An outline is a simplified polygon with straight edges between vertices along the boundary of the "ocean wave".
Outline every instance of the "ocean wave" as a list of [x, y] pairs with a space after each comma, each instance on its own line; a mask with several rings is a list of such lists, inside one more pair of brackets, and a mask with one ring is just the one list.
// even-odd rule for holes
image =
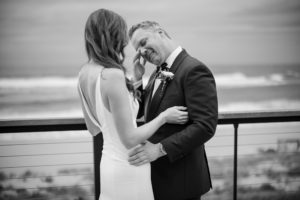
[[[219, 112], [239, 112], [268, 111], [291, 110], [300, 110], [300, 100], [280, 99], [273, 99], [275, 100], [255, 101], [243, 101], [233, 102], [225, 104], [219, 104]], [[35, 107], [35, 109], [32, 109], [32, 112], [16, 110], [13, 106], [9, 109], [3, 110], [0, 113], [0, 119], [40, 119], [59, 118], [80, 117], [84, 117], [81, 109], [79, 106], [75, 108], [57, 109], [52, 109], [50, 112], [49, 109], [44, 109], [44, 107]]]
[[[285, 74], [274, 73], [269, 75], [261, 76], [249, 76], [243, 73], [239, 72], [234, 72], [236, 73], [220, 74], [215, 75], [216, 82], [218, 88], [231, 88], [252, 87], [256, 87], [271, 86], [291, 84], [300, 84], [300, 77], [292, 76]], [[28, 89], [33, 88], [53, 88], [66, 87], [75, 88], [77, 83], [78, 79], [77, 77], [32, 77], [30, 78], [0, 78], [0, 88]], [[146, 75], [143, 79], [143, 84], [146, 85], [150, 77]]]
[[246, 101], [238, 102], [234, 102], [223, 105], [220, 105], [219, 111], [222, 112], [241, 112], [246, 111], [244, 112], [263, 111], [269, 111], [288, 110], [300, 110], [300, 101], [298, 100], [277, 99], [276, 99], [272, 100], [263, 101], [255, 102], [244, 102]]
[[[249, 76], [243, 73], [239, 72], [234, 72], [236, 73], [218, 74], [214, 76], [216, 81], [217, 87], [220, 88], [236, 88], [253, 87], [257, 87], [274, 86], [292, 84], [300, 84], [300, 77], [290, 76], [283, 74], [276, 73], [264, 76]], [[145, 85], [148, 81], [149, 77], [144, 77], [143, 82]]]
[[[252, 87], [257, 87], [270, 86], [283, 85], [288, 84], [295, 83], [295, 80], [291, 79], [289, 79], [283, 74], [273, 74], [266, 76], [248, 76], [242, 73], [237, 72], [235, 73], [223, 74], [215, 76], [217, 87], [222, 88], [231, 88]], [[299, 79], [298, 82], [300, 83]]]
[[66, 87], [70, 87], [75, 88], [77, 83], [77, 77], [34, 77], [30, 78], [0, 78], [0, 88], [9, 88], [20, 89], [25, 88], [23, 89], [38, 88], [51, 88]]
[[31, 112], [26, 111], [21, 111], [17, 110], [12, 107], [11, 108], [1, 112], [0, 115], [0, 119], [6, 119], [10, 120], [17, 119], [48, 119], [67, 118], [79, 118], [84, 116], [80, 107], [76, 108], [55, 110], [49, 111], [49, 109], [45, 109], [38, 107], [34, 110]]

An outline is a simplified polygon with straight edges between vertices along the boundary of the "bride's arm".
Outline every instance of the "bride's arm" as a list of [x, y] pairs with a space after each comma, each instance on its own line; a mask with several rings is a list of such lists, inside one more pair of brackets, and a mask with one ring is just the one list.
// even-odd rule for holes
[[[121, 70], [115, 69], [104, 70], [103, 76], [101, 82], [103, 87], [101, 87], [104, 93], [104, 97], [108, 99], [109, 107], [113, 117], [116, 128], [122, 142], [128, 149], [133, 147], [143, 142], [147, 139], [161, 126], [169, 120], [170, 114], [172, 112], [163, 112], [157, 117], [150, 122], [139, 127], [135, 127], [132, 121], [130, 105], [127, 88], [126, 89], [125, 78], [124, 74]], [[179, 113], [187, 113], [177, 109], [177, 113], [174, 111], [173, 115], [175, 119]]]

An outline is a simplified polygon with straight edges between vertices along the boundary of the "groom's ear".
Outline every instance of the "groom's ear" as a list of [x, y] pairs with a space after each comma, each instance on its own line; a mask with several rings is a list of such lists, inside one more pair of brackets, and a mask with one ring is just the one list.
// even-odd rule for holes
[[160, 36], [161, 37], [163, 38], [166, 37], [165, 33], [161, 28], [160, 30], [159, 28], [158, 33]]
[[158, 30], [159, 35], [160, 34], [165, 34], [164, 29], [163, 31], [160, 27]]
[[169, 38], [169, 37], [165, 30], [164, 30], [160, 28], [159, 28], [158, 32], [161, 37], [164, 38]]

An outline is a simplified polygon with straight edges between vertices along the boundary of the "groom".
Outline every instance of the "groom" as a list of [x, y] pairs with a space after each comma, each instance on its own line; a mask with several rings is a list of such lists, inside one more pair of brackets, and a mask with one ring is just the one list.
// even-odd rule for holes
[[[173, 41], [167, 33], [158, 23], [150, 21], [145, 21], [131, 27], [129, 34], [130, 39], [138, 54], [134, 57], [135, 71], [135, 76], [139, 89], [142, 93], [140, 108], [140, 113], [144, 114], [145, 123], [150, 121], [166, 109], [173, 106], [186, 106], [189, 116], [189, 120], [185, 125], [171, 124], [166, 124], [159, 129], [146, 143], [132, 150], [129, 156], [129, 160], [130, 164], [138, 166], [151, 161], [151, 176], [155, 199], [158, 200], [199, 200], [203, 194], [210, 190], [212, 186], [204, 145], [207, 141], [213, 137], [215, 132], [217, 123], [218, 109], [216, 87], [214, 78], [211, 72], [203, 63], [192, 57], [183, 49]], [[156, 71], [151, 75], [147, 86], [142, 91], [141, 80], [145, 70], [144, 66], [147, 61], [158, 66]]]

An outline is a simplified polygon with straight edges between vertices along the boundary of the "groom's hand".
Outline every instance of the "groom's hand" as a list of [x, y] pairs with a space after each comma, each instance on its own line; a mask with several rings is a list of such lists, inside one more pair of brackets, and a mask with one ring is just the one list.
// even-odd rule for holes
[[154, 161], [160, 157], [164, 155], [161, 153], [159, 144], [153, 144], [147, 141], [146, 143], [140, 145], [129, 152], [129, 158], [128, 160], [131, 165], [139, 166], [150, 162]]
[[141, 80], [145, 72], [145, 67], [146, 61], [142, 56], [141, 52], [139, 50], [136, 55], [135, 55], [133, 60], [134, 66], [134, 77], [135, 81], [137, 81]]

